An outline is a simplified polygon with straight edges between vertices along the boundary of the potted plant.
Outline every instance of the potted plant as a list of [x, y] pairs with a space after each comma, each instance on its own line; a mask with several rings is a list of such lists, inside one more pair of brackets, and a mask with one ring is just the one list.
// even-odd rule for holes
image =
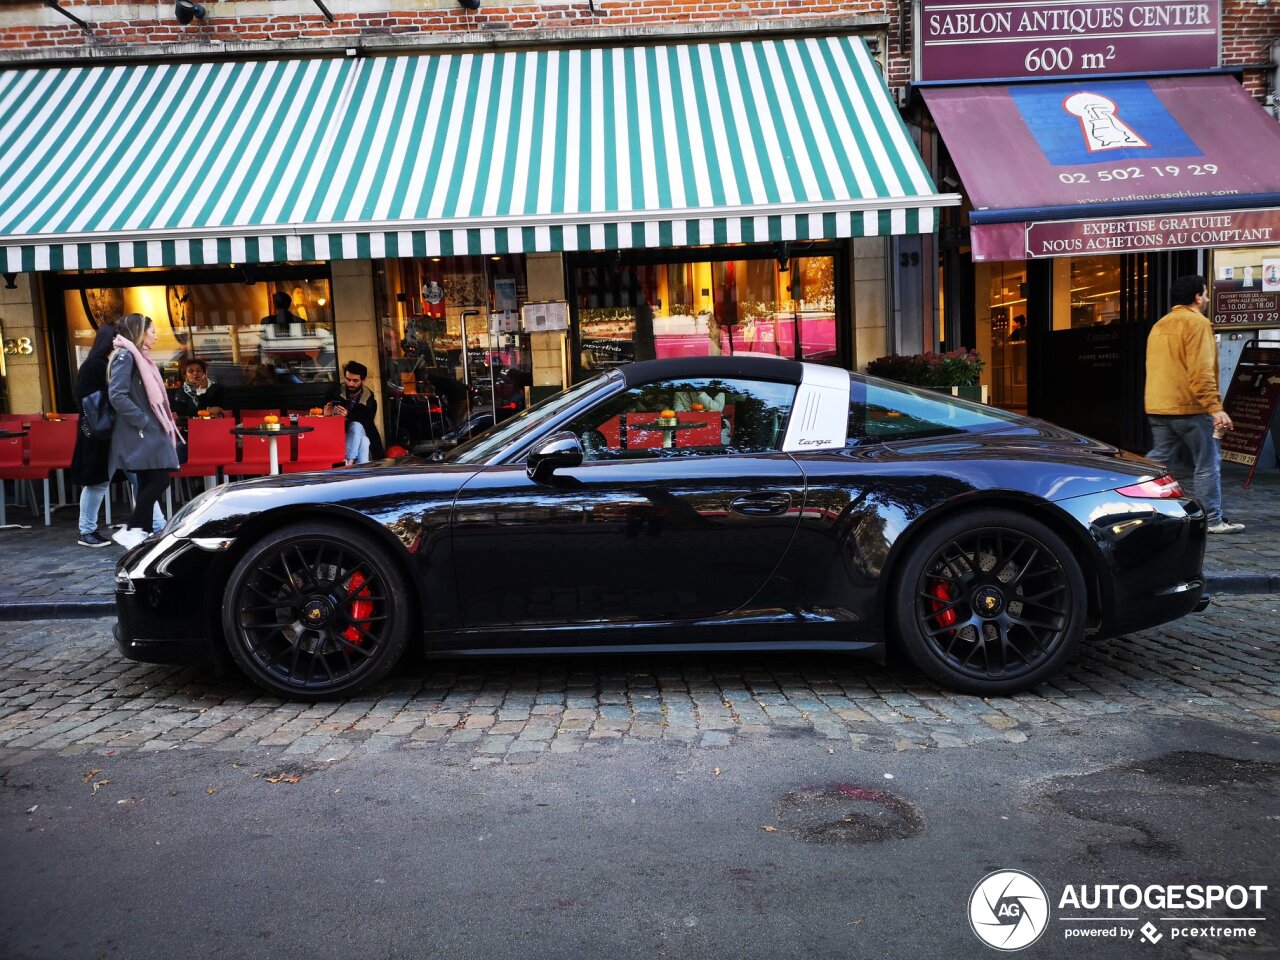
[[987, 403], [987, 387], [979, 382], [984, 363], [977, 351], [962, 348], [941, 354], [930, 352], [906, 356], [891, 355], [875, 359], [867, 364], [867, 374], [910, 385], [924, 387], [979, 402]]

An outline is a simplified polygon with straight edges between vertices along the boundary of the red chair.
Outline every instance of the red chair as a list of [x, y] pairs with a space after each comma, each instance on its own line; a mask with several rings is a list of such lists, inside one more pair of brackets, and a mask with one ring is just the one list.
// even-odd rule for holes
[[[270, 440], [264, 436], [243, 436], [240, 460], [228, 462], [223, 468], [224, 475], [239, 477], [268, 475], [270, 471]], [[244, 417], [240, 425], [247, 428], [258, 427], [264, 422], [262, 417]]]
[[66, 419], [59, 421], [38, 420], [32, 423], [28, 434], [29, 452], [25, 466], [10, 466], [0, 469], [0, 479], [10, 479], [31, 482], [37, 479], [43, 480], [45, 525], [50, 526], [52, 509], [49, 482], [51, 476], [70, 466], [78, 427], [75, 421]]
[[[24, 465], [24, 438], [19, 436], [7, 438], [0, 438], [0, 529], [11, 527], [26, 528], [18, 524], [11, 525], [7, 523], [6, 512], [6, 500], [4, 488], [4, 479], [9, 479], [11, 470], [21, 469]], [[18, 424], [19, 420], [15, 416], [9, 423]]]
[[235, 423], [228, 419], [213, 418], [209, 419], [191, 418], [187, 424], [187, 462], [171, 473], [172, 478], [204, 477], [206, 490], [217, 482], [219, 470], [236, 462], [236, 437], [230, 432]]
[[239, 415], [239, 419], [247, 425], [254, 425], [247, 422], [252, 420], [260, 423], [263, 417], [270, 415], [275, 415], [279, 416], [281, 412], [279, 408], [272, 408], [268, 409], [241, 409], [237, 411]]
[[300, 416], [297, 425], [313, 427], [313, 432], [301, 434], [297, 437], [297, 455], [294, 460], [281, 463], [282, 472], [289, 473], [328, 469], [345, 461], [345, 419], [341, 417], [326, 417]]

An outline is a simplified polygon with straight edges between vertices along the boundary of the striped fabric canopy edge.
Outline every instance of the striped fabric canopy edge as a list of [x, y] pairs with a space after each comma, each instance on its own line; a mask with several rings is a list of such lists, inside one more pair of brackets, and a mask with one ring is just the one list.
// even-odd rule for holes
[[815, 239], [931, 232], [937, 208], [959, 200], [936, 193], [863, 41], [850, 36], [792, 40], [336, 59], [206, 62], [0, 71], [0, 244], [8, 271], [611, 249]]

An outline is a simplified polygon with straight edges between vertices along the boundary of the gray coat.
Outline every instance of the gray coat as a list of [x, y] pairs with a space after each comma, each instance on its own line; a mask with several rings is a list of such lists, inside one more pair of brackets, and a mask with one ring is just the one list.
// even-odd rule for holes
[[134, 471], [159, 469], [176, 470], [179, 465], [174, 444], [152, 411], [142, 378], [129, 351], [117, 348], [112, 355], [108, 369], [108, 392], [116, 417], [112, 433], [108, 466], [111, 476], [118, 470]]

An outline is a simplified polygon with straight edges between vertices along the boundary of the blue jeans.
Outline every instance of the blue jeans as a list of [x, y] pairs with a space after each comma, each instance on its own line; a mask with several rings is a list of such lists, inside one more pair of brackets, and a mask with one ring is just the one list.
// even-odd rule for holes
[[363, 425], [357, 422], [349, 422], [346, 426], [346, 460], [358, 463], [367, 463], [370, 459], [370, 441]]
[[1210, 525], [1219, 523], [1222, 519], [1219, 442], [1214, 438], [1212, 416], [1208, 414], [1177, 416], [1147, 415], [1152, 430], [1154, 447], [1148, 454], [1148, 458], [1167, 465], [1173, 461], [1180, 446], [1189, 451], [1194, 467], [1194, 492], [1204, 508]]
[[98, 524], [98, 514], [101, 509], [110, 486], [109, 481], [99, 484], [83, 487], [80, 498], [79, 532], [83, 535], [96, 531]]

